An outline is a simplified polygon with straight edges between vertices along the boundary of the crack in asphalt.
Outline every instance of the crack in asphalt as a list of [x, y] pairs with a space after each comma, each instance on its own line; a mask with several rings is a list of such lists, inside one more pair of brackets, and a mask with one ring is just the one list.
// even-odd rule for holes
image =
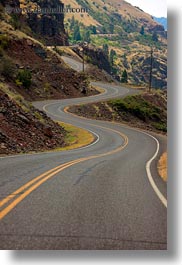
[[88, 168], [86, 169], [88, 170], [86, 170], [79, 176], [78, 177], [76, 181], [75, 181], [73, 185], [78, 185], [81, 181], [81, 179], [82, 181], [84, 177], [88, 176], [89, 173], [95, 168], [99, 165], [104, 163], [107, 161], [105, 160], [103, 161], [101, 161]]

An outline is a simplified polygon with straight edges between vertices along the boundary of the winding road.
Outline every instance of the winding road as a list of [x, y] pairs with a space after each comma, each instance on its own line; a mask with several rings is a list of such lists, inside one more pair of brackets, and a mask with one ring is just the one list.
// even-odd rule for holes
[[93, 83], [105, 90], [105, 93], [95, 96], [73, 99], [39, 102], [33, 103], [37, 108], [42, 109], [53, 119], [63, 121], [88, 130], [94, 134], [95, 138], [94, 142], [88, 146], [73, 150], [58, 152], [53, 152], [25, 155], [19, 155], [0, 158], [1, 175], [0, 180], [0, 204], [1, 208], [0, 217], [0, 249], [103, 249], [116, 250], [143, 249], [150, 250], [167, 249], [167, 192], [166, 185], [158, 176], [156, 162], [166, 147], [166, 137], [158, 135], [151, 134], [119, 124], [102, 121], [84, 119], [64, 111], [65, 107], [75, 104], [93, 102], [135, 93], [137, 91], [115, 85], [99, 83]]

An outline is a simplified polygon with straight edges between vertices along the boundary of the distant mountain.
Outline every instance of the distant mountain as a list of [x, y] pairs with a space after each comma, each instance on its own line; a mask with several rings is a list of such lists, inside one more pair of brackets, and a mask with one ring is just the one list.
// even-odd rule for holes
[[[65, 7], [70, 7], [75, 8], [79, 8], [83, 7], [89, 10], [88, 14], [78, 13], [75, 14], [69, 12], [65, 14], [65, 22], [69, 22], [73, 15], [74, 15], [74, 18], [84, 25], [87, 26], [96, 26], [99, 33], [112, 33], [113, 30], [114, 33], [127, 35], [132, 32], [140, 32], [141, 26], [145, 26], [145, 32], [162, 31], [163, 27], [158, 24], [153, 18], [152, 16], [146, 13], [138, 7], [134, 6], [127, 2], [123, 0], [93, 0], [95, 1], [89, 0], [86, 1], [82, 0], [62, 0], [62, 3], [64, 3]], [[114, 29], [111, 30], [111, 24], [114, 25]]]
[[164, 26], [165, 30], [167, 30], [167, 18], [163, 17], [157, 18], [159, 17], [154, 17], [154, 20], [160, 24]]
[[[85, 52], [87, 52], [87, 59], [101, 68], [104, 64], [106, 67], [105, 59], [107, 59], [111, 66], [104, 70], [107, 71], [120, 81], [124, 70], [126, 70], [128, 75], [128, 82], [135, 84], [140, 84], [145, 85], [149, 83], [151, 45], [154, 49], [153, 70], [152, 86], [158, 88], [166, 88], [167, 84], [167, 35], [163, 26], [154, 20], [152, 16], [139, 8], [134, 6], [123, 0], [61, 0], [67, 9], [71, 7], [81, 9], [82, 6], [87, 9], [89, 13], [65, 13], [65, 18], [64, 22], [66, 31], [69, 36], [69, 41], [71, 45], [81, 41], [89, 43], [95, 47], [92, 52], [89, 48], [85, 48]], [[100, 50], [104, 51], [107, 58], [101, 59]], [[94, 52], [96, 48], [98, 51]], [[108, 70], [112, 67], [111, 71]]]
[[[150, 78], [151, 52], [151, 46], [154, 50], [153, 57], [153, 67], [152, 86], [158, 88], [167, 88], [167, 34], [163, 26], [154, 20], [154, 18], [137, 7], [135, 7], [123, 0], [28, 0], [1, 0], [4, 6], [8, 3], [11, 7], [18, 6], [31, 9], [37, 8], [49, 8], [53, 9], [58, 6], [67, 8], [68, 12], [64, 14], [38, 14], [30, 13], [19, 16], [12, 16], [4, 13], [3, 20], [0, 26], [0, 33], [4, 34], [6, 39], [7, 26], [12, 29], [8, 31], [8, 35], [18, 34], [18, 30], [24, 32], [28, 36], [35, 38], [48, 46], [66, 46], [70, 44], [72, 46], [81, 42], [90, 44], [91, 47], [85, 48], [85, 59], [103, 69], [107, 71], [120, 81], [124, 71], [127, 72], [129, 83], [139, 85], [148, 85]], [[76, 89], [78, 84], [82, 87], [81, 82], [74, 80], [74, 78], [66, 78], [72, 74], [70, 69], [66, 76], [66, 69], [57, 70], [58, 66], [54, 58], [50, 60], [45, 47], [32, 44], [23, 43], [23, 40], [17, 44], [13, 37], [11, 43], [11, 47], [6, 51], [16, 66], [19, 55], [20, 67], [36, 69], [39, 64], [42, 73], [41, 78], [35, 69], [32, 74], [34, 83], [29, 91], [36, 90], [32, 94], [37, 101], [39, 95], [36, 91], [40, 91], [41, 98], [47, 95], [44, 91], [49, 91], [51, 97], [56, 93], [55, 89], [60, 86], [60, 81], [64, 88], [60, 93], [69, 91], [69, 95], [73, 95], [71, 91]], [[22, 46], [26, 57], [26, 62], [21, 53], [17, 55], [17, 50], [22, 50]], [[59, 72], [55, 80], [55, 76], [51, 74], [53, 72]], [[74, 77], [77, 79], [84, 77], [82, 75]], [[64, 70], [64, 81], [62, 75], [59, 74]], [[42, 58], [42, 62], [38, 63], [38, 59]], [[84, 9], [89, 12], [80, 12]], [[1, 35], [0, 37], [0, 49], [1, 47]], [[32, 59], [35, 54], [36, 60]], [[80, 11], [75, 13], [75, 9]], [[0, 73], [1, 71], [1, 62], [0, 64]], [[26, 53], [31, 54], [29, 57]], [[0, 10], [2, 9], [0, 3]], [[44, 85], [46, 83], [46, 90]]]

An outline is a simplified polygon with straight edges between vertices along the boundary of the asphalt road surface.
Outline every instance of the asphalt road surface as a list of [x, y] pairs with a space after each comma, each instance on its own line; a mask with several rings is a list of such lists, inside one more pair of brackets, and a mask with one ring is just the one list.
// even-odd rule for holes
[[141, 131], [117, 124], [101, 121], [88, 120], [77, 117], [63, 111], [65, 107], [74, 104], [92, 102], [124, 95], [135, 92], [133, 90], [109, 84], [96, 83], [107, 91], [101, 95], [85, 98], [40, 102], [36, 102], [35, 106], [46, 111], [49, 116], [56, 120], [67, 122], [90, 131], [94, 134], [95, 138], [93, 143], [83, 148], [68, 151], [43, 153], [27, 155], [20, 155], [0, 158], [0, 204], [1, 208], [0, 219], [0, 249], [98, 249], [121, 250], [130, 249], [165, 250], [167, 246], [167, 197], [166, 185], [158, 176], [156, 164], [159, 157], [166, 147], [166, 138], [163, 136], [147, 134]]
[[[71, 68], [74, 69], [74, 70], [79, 72], [83, 70], [83, 62], [81, 62], [70, 57], [66, 56], [61, 56], [62, 58], [69, 67], [71, 64]], [[88, 66], [85, 62], [84, 65], [85, 70]]]

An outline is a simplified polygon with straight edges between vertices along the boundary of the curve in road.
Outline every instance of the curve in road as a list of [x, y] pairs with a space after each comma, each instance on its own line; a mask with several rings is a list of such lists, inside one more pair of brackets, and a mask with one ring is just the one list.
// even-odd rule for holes
[[165, 145], [165, 138], [161, 136], [155, 136], [160, 143], [160, 149], [156, 148], [156, 142], [153, 136], [147, 134], [122, 125], [101, 121], [85, 120], [64, 112], [65, 107], [75, 104], [92, 102], [136, 92], [133, 90], [106, 84], [96, 83], [107, 91], [105, 93], [96, 97], [76, 99], [69, 99], [58, 101], [36, 102], [35, 106], [46, 110], [50, 117], [81, 127], [94, 132], [100, 137], [97, 143], [86, 148], [61, 152], [14, 156], [0, 159], [1, 169], [1, 206], [0, 245], [2, 249], [8, 248], [29, 249], [167, 249], [167, 214], [166, 209], [153, 191], [147, 178], [146, 167], [151, 170], [151, 174], [155, 176], [154, 183], [162, 193], [166, 196], [166, 186], [157, 175], [156, 164], [157, 159]]

